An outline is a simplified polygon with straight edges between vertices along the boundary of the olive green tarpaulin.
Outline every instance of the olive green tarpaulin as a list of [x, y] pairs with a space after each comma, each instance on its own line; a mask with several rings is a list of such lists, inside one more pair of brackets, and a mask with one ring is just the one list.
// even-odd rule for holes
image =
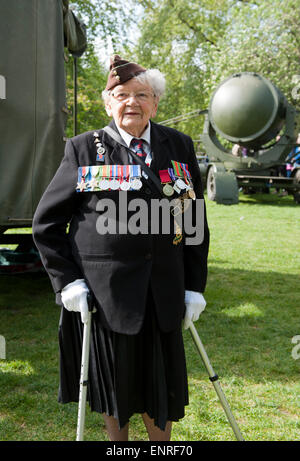
[[68, 7], [68, 0], [0, 0], [0, 227], [30, 226], [34, 212], [42, 194], [52, 178], [63, 156], [65, 140], [66, 110], [66, 98], [64, 60], [65, 45], [74, 56], [81, 56], [86, 46], [85, 28]]

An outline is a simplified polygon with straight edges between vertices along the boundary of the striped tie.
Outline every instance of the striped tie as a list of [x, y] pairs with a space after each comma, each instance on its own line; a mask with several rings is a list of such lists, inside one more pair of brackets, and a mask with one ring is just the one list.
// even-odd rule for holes
[[131, 142], [131, 145], [133, 149], [139, 157], [145, 161], [147, 155], [143, 148], [143, 140], [134, 138]]

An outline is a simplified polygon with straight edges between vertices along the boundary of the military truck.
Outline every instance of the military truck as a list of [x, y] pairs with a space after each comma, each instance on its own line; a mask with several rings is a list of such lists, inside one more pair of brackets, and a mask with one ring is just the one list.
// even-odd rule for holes
[[212, 96], [209, 107], [205, 112], [205, 119], [201, 142], [207, 160], [199, 163], [209, 199], [222, 204], [235, 204], [239, 202], [239, 192], [242, 188], [246, 193], [267, 192], [270, 188], [283, 189], [287, 193], [293, 195], [296, 202], [300, 204], [300, 165], [295, 165], [290, 175], [286, 175], [286, 160], [295, 145], [300, 130], [298, 112], [286, 99], [279, 89], [266, 78], [256, 73], [248, 72], [235, 73], [226, 79], [217, 87]]
[[86, 33], [85, 26], [69, 7], [69, 0], [25, 0], [0, 0], [0, 179], [0, 244], [19, 244], [19, 250], [12, 255], [7, 249], [0, 254], [0, 266], [10, 266], [9, 256], [16, 262], [34, 260], [28, 252], [34, 247], [30, 233], [4, 234], [7, 229], [31, 228], [32, 220], [37, 205], [43, 192], [51, 180], [63, 156], [65, 141], [65, 130], [68, 111], [66, 104], [65, 59], [71, 54], [75, 61], [86, 49]]

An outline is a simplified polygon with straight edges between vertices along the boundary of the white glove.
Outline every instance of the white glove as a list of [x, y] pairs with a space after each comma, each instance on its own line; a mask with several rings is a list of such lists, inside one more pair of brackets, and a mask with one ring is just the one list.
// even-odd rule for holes
[[85, 279], [78, 279], [70, 283], [63, 288], [61, 292], [61, 296], [62, 302], [65, 308], [69, 311], [80, 312], [81, 314], [81, 319], [83, 323], [86, 323], [88, 319], [88, 308], [87, 295], [89, 292], [89, 290], [84, 280]]
[[193, 322], [197, 321], [200, 315], [204, 311], [206, 304], [206, 302], [202, 294], [197, 292], [191, 291], [185, 291], [185, 299], [186, 309], [185, 316], [183, 322], [183, 328], [187, 330]]

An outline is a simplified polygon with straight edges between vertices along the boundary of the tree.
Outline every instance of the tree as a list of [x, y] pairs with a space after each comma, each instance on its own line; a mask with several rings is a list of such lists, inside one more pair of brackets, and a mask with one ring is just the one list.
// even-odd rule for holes
[[[104, 56], [108, 58], [108, 51], [112, 45], [115, 50], [122, 50], [127, 41], [127, 35], [125, 32], [128, 22], [131, 9], [121, 5], [115, 4], [107, 0], [75, 0], [69, 2], [69, 5], [76, 15], [82, 19], [86, 26], [87, 32], [88, 46], [86, 52], [77, 60], [78, 78], [77, 82], [78, 88], [78, 103], [77, 107], [78, 117], [78, 133], [99, 128], [107, 124], [109, 119], [106, 114], [102, 98], [101, 93], [105, 86], [108, 70], [108, 65], [103, 63], [104, 59], [100, 60], [96, 52], [96, 38], [100, 45]], [[73, 78], [74, 74], [73, 59], [72, 55], [68, 53], [66, 65], [67, 91], [67, 103], [69, 111], [66, 133], [68, 137], [73, 136], [74, 90], [74, 82]]]
[[[141, 35], [133, 52], [138, 60], [146, 66], [158, 67], [165, 73], [168, 85], [168, 89], [165, 99], [160, 103], [159, 121], [198, 109], [207, 109], [213, 91], [222, 80], [234, 73], [244, 71], [252, 71], [260, 73], [276, 84], [290, 101], [298, 106], [299, 100], [292, 99], [292, 91], [295, 87], [295, 79], [299, 73], [300, 47], [300, 31], [298, 17], [295, 12], [299, 10], [299, 0], [290, 0], [283, 2], [279, 0], [246, 1], [228, 0], [204, 0], [200, 2], [193, 0], [136, 0], [144, 9], [144, 15], [140, 24]], [[199, 117], [180, 124], [180, 128], [197, 138], [202, 129], [203, 119]]]

